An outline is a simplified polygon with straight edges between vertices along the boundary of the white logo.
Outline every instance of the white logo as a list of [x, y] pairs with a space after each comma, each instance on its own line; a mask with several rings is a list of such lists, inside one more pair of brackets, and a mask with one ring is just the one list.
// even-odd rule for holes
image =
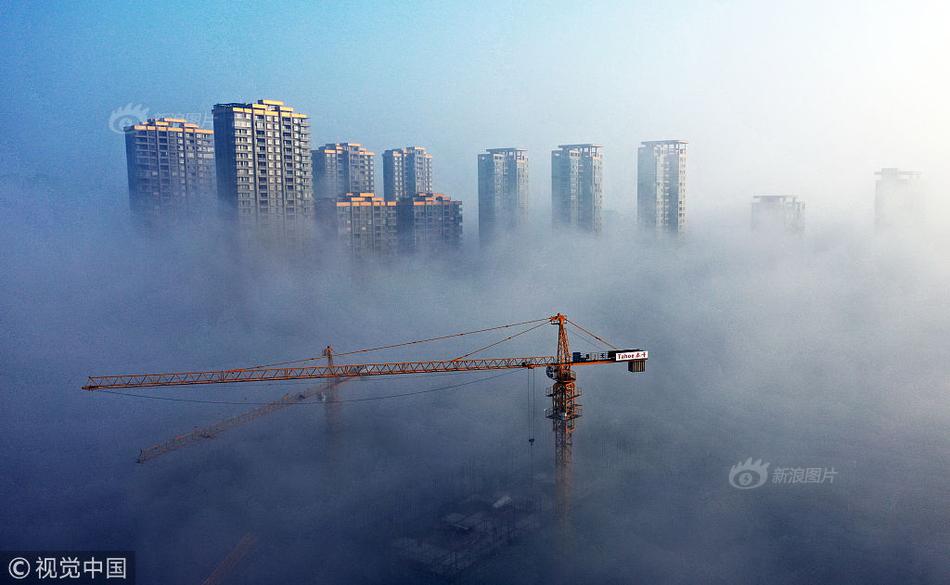
[[114, 132], [122, 134], [127, 126], [143, 122], [147, 119], [148, 109], [141, 104], [135, 105], [131, 102], [126, 105], [113, 110], [110, 116], [108, 124], [109, 128]]
[[615, 360], [618, 361], [636, 360], [643, 359], [648, 359], [648, 351], [633, 351], [631, 352], [617, 352], [615, 356]]
[[754, 462], [751, 457], [744, 462], [740, 462], [736, 465], [732, 466], [729, 475], [729, 484], [738, 489], [752, 489], [762, 486], [767, 480], [769, 462], [763, 463], [761, 459]]
[[30, 572], [30, 563], [24, 557], [15, 557], [8, 563], [8, 571], [10, 576], [15, 579], [20, 580], [26, 578]]

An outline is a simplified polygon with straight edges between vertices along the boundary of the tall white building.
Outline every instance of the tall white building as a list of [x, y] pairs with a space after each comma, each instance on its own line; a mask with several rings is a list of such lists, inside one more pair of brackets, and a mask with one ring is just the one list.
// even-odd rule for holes
[[600, 233], [602, 226], [603, 185], [603, 146], [595, 144], [565, 144], [552, 151], [551, 167], [552, 171], [552, 218], [555, 226], [573, 226], [589, 232]]
[[751, 227], [753, 231], [769, 233], [786, 233], [796, 235], [803, 233], [805, 225], [805, 203], [795, 196], [783, 195], [761, 195], [753, 197], [751, 208]]
[[526, 222], [528, 210], [528, 157], [527, 150], [513, 147], [489, 149], [484, 153], [478, 155], [478, 164], [479, 238], [482, 243], [489, 243], [504, 233], [510, 233], [522, 227]]
[[386, 150], [383, 155], [384, 197], [386, 201], [395, 201], [412, 198], [421, 193], [429, 193], [433, 191], [432, 184], [432, 157], [423, 146], [409, 146], [404, 148]]
[[912, 225], [919, 219], [920, 207], [920, 173], [912, 171], [903, 171], [897, 168], [883, 168], [877, 174], [875, 205], [875, 225], [877, 230]]
[[312, 151], [312, 158], [315, 198], [335, 200], [351, 193], [375, 193], [375, 153], [366, 149], [360, 143], [328, 143]]
[[148, 225], [163, 225], [199, 219], [213, 211], [215, 170], [213, 132], [178, 118], [158, 118], [127, 126], [125, 132], [130, 203], [133, 217]]
[[684, 231], [686, 224], [686, 207], [687, 185], [686, 180], [687, 142], [680, 140], [642, 141], [638, 155], [637, 203], [639, 225], [644, 229], [675, 233]]
[[291, 234], [306, 237], [310, 233], [313, 215], [309, 117], [276, 100], [261, 99], [254, 103], [231, 103], [214, 105], [213, 112], [218, 192], [220, 200], [230, 209], [244, 228], [261, 228], [273, 233]]

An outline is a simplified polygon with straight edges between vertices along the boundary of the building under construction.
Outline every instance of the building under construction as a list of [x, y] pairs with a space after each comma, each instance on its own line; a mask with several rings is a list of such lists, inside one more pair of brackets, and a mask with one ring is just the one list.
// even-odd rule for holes
[[543, 513], [552, 509], [551, 499], [536, 495], [514, 495], [506, 493], [496, 493], [491, 496], [483, 495], [474, 495], [444, 508], [437, 521], [421, 528], [416, 535], [397, 538], [392, 544], [394, 554], [406, 563], [409, 569], [441, 577], [453, 577], [488, 558], [498, 550], [541, 526]]

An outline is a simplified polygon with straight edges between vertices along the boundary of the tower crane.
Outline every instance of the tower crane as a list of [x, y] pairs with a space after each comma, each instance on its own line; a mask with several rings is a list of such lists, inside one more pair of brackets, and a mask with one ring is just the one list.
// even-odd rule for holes
[[[562, 521], [567, 518], [570, 499], [572, 451], [572, 438], [577, 418], [581, 416], [580, 393], [576, 386], [575, 367], [625, 362], [630, 372], [644, 372], [649, 353], [642, 349], [618, 349], [560, 313], [543, 319], [500, 326], [473, 332], [455, 334], [372, 349], [383, 349], [531, 323], [549, 323], [557, 327], [557, 350], [555, 356], [542, 356], [491, 358], [469, 358], [474, 354], [539, 327], [538, 325], [460, 357], [448, 360], [337, 364], [333, 362], [334, 353], [328, 345], [321, 357], [269, 365], [234, 369], [138, 374], [102, 375], [90, 376], [82, 389], [90, 391], [214, 384], [247, 383], [322, 379], [339, 380], [375, 376], [497, 370], [544, 367], [547, 375], [555, 381], [547, 395], [551, 398], [551, 406], [544, 415], [551, 420], [555, 437], [555, 466], [556, 508]], [[608, 351], [591, 353], [571, 352], [567, 329], [567, 323], [612, 348]], [[286, 365], [311, 359], [327, 359], [327, 365]], [[265, 408], [253, 417], [269, 412], [275, 408]], [[348, 354], [360, 353], [371, 350], [358, 350]]]

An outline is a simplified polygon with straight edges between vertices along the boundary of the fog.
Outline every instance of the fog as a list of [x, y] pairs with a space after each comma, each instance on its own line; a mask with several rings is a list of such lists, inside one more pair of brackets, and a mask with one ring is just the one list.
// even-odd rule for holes
[[[0, 3], [0, 464], [0, 550], [135, 550], [139, 584], [202, 583], [247, 535], [254, 541], [222, 583], [438, 583], [447, 580], [414, 569], [394, 552], [394, 540], [422, 537], [468, 498], [537, 497], [539, 525], [454, 577], [457, 583], [861, 583], [947, 583], [950, 564], [950, 374], [948, 115], [948, 4], [930, 1], [492, 3], [318, 3], [269, 6], [235, 3]], [[310, 116], [312, 145], [355, 140], [376, 152], [413, 143], [432, 153], [435, 189], [463, 202], [464, 240], [461, 251], [357, 262], [318, 242], [305, 255], [234, 245], [228, 223], [145, 231], [130, 218], [124, 142], [116, 117], [127, 104], [150, 116], [186, 117], [209, 127], [213, 104], [275, 98]], [[242, 384], [91, 393], [80, 389], [89, 375], [240, 367], [318, 356], [327, 344], [342, 352], [547, 317], [559, 311], [620, 347], [650, 350], [646, 373], [630, 374], [623, 365], [576, 368], [584, 412], [574, 433], [572, 510], [563, 528], [552, 509], [554, 446], [544, 372], [526, 370], [360, 379], [146, 463], [135, 462], [140, 450], [322, 383]], [[681, 238], [651, 237], [636, 230], [636, 149], [641, 140], [688, 140], [688, 229]], [[491, 247], [478, 244], [476, 157], [484, 148], [525, 146], [530, 158], [530, 226]], [[604, 234], [596, 237], [550, 226], [550, 149], [586, 140], [604, 145]], [[874, 233], [874, 172], [885, 166], [921, 172], [922, 214], [910, 225]], [[794, 194], [806, 202], [806, 230], [800, 238], [750, 232], [750, 198], [762, 194]], [[407, 360], [457, 357], [521, 330], [511, 329], [339, 359]], [[548, 325], [477, 355], [487, 357], [553, 355], [557, 331]], [[730, 485], [731, 469], [750, 458], [770, 464], [768, 481], [753, 490]], [[772, 482], [778, 468], [833, 470], [833, 482]], [[572, 349], [602, 349], [572, 329]]]
[[[143, 389], [131, 393], [199, 402], [158, 400], [79, 390], [88, 374], [236, 367], [318, 355], [327, 343], [340, 352], [564, 313], [620, 347], [641, 347], [651, 351], [646, 373], [630, 374], [621, 365], [577, 368], [584, 412], [574, 436], [574, 493], [570, 535], [566, 540], [548, 509], [540, 526], [457, 577], [463, 583], [607, 582], [938, 583], [946, 578], [950, 520], [946, 498], [950, 464], [946, 294], [950, 274], [939, 253], [947, 244], [945, 232], [927, 230], [874, 235], [866, 225], [816, 221], [801, 239], [749, 234], [746, 217], [709, 216], [680, 240], [656, 239], [613, 228], [600, 239], [536, 227], [524, 238], [482, 250], [472, 241], [455, 256], [358, 263], [334, 255], [300, 259], [236, 252], [221, 229], [146, 235], [130, 226], [124, 205], [84, 205], [47, 180], [6, 178], [2, 193], [2, 432], [1, 541], [4, 549], [135, 549], [140, 583], [200, 583], [248, 532], [257, 542], [226, 582], [441, 582], [409, 568], [390, 552], [392, 539], [419, 533], [466, 496], [551, 490], [553, 447], [543, 372], [523, 371], [381, 378], [342, 384], [335, 424], [326, 402], [310, 400], [142, 465], [135, 462], [139, 449], [207, 425], [312, 383]], [[831, 484], [772, 484], [745, 491], [729, 486], [729, 468], [751, 457], [787, 467], [834, 468]], [[367, 355], [385, 361], [458, 356], [507, 335], [508, 331]], [[547, 326], [480, 355], [545, 355], [555, 352], [555, 329]], [[574, 334], [576, 350], [594, 347]]]

